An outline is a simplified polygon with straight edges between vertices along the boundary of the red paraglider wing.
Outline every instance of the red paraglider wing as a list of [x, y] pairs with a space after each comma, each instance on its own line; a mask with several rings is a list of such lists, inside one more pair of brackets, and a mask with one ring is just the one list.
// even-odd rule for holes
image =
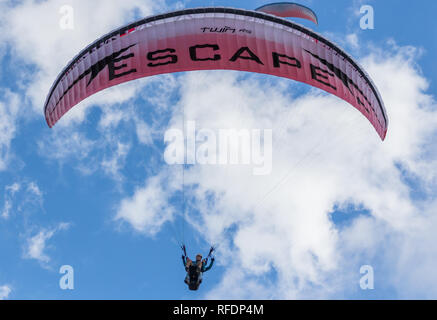
[[299, 4], [287, 2], [280, 2], [278, 3], [273, 3], [262, 6], [256, 9], [256, 11], [262, 12], [275, 15], [281, 17], [294, 17], [306, 19], [318, 24], [318, 19], [315, 13], [309, 8], [305, 6]]
[[306, 28], [287, 20], [259, 12], [228, 8], [203, 8], [183, 10], [146, 18], [114, 31], [98, 40], [79, 53], [58, 76], [50, 91], [45, 104], [45, 117], [50, 128], [70, 109], [88, 96], [112, 86], [143, 77], [166, 73], [196, 70], [228, 69], [264, 73], [296, 80], [317, 87], [335, 95], [348, 102], [365, 115], [375, 128], [382, 140], [386, 137], [387, 119], [382, 100], [376, 88], [364, 70], [348, 55], [330, 41]]

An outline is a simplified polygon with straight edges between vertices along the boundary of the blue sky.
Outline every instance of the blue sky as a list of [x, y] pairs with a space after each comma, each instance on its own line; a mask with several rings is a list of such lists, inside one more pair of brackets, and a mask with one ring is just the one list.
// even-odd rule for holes
[[[430, 1], [383, 0], [377, 1], [299, 1], [317, 12], [320, 24], [295, 20], [336, 42], [361, 63], [377, 85], [385, 102], [390, 121], [387, 139], [382, 143], [365, 118], [341, 100], [300, 83], [269, 76], [228, 71], [196, 72], [156, 76], [121, 85], [91, 97], [72, 110], [52, 129], [48, 128], [43, 115], [44, 100], [54, 79], [70, 59], [99, 36], [142, 17], [178, 9], [211, 5], [254, 9], [266, 3], [261, 1], [140, 1], [133, 0], [14, 1], [1, 0], [0, 8], [0, 299], [222, 299], [233, 298], [300, 299], [305, 298], [362, 299], [437, 298], [436, 202], [437, 162], [436, 144], [437, 110], [436, 22], [431, 15], [437, 10], [437, 3]], [[185, 169], [185, 207], [189, 216], [182, 216], [181, 165], [168, 166], [164, 160], [164, 134], [168, 129], [181, 127], [181, 111], [203, 128], [239, 128], [240, 123], [252, 128], [273, 128], [273, 174], [260, 177], [252, 175], [246, 166], [190, 166]], [[211, 243], [220, 243], [214, 268], [205, 275], [205, 280], [198, 292], [189, 292], [183, 282], [184, 274], [178, 244], [183, 238], [192, 257], [199, 252], [207, 253]], [[67, 3], [74, 9], [74, 30], [61, 30], [59, 9]], [[360, 8], [363, 4], [374, 7], [375, 29], [360, 29]], [[74, 290], [61, 290], [59, 269], [64, 264], [74, 268]], [[374, 271], [374, 290], [362, 290], [359, 285], [362, 265], [371, 265]], [[284, 177], [288, 177], [274, 192], [268, 193]]]

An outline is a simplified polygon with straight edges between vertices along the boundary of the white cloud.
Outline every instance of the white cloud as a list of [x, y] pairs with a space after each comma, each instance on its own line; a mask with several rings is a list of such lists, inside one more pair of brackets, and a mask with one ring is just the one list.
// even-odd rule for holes
[[105, 173], [112, 176], [117, 180], [121, 180], [123, 178], [118, 171], [124, 167], [125, 160], [129, 151], [130, 147], [129, 145], [118, 142], [116, 146], [116, 150], [113, 152], [109, 158], [106, 158], [102, 161], [101, 166]]
[[50, 229], [44, 229], [40, 230], [37, 234], [27, 239], [27, 243], [25, 247], [24, 257], [28, 259], [34, 259], [44, 264], [44, 265], [50, 262], [50, 258], [45, 251], [46, 251], [47, 247], [47, 242], [58, 232], [69, 228], [70, 224], [66, 223], [59, 223], [57, 227]]
[[136, 131], [138, 139], [141, 144], [148, 145], [152, 145], [153, 143], [153, 138], [152, 134], [153, 132], [151, 127], [145, 122], [139, 119], [136, 123]]
[[359, 47], [359, 42], [357, 34], [353, 33], [352, 34], [348, 34], [346, 37], [346, 43], [354, 49], [358, 49]]
[[145, 186], [136, 190], [133, 196], [122, 200], [115, 216], [115, 220], [127, 223], [135, 230], [150, 236], [154, 236], [167, 221], [172, 221], [175, 213], [174, 209], [169, 203], [169, 198], [178, 186], [176, 181], [165, 173], [149, 178]]
[[9, 185], [5, 187], [5, 190], [10, 192], [11, 195], [13, 195], [18, 191], [19, 191], [21, 187], [19, 183], [14, 183], [11, 185]]
[[50, 239], [54, 234], [54, 233], [53, 229], [52, 231], [41, 231], [36, 235], [28, 239], [28, 243], [27, 248], [26, 257], [38, 260], [42, 262], [49, 262], [50, 259], [44, 252], [46, 245], [46, 241]]
[[44, 195], [38, 186], [35, 182], [30, 182], [27, 187], [27, 190], [34, 195], [40, 198]]
[[80, 160], [87, 158], [92, 151], [96, 143], [86, 137], [84, 133], [73, 129], [56, 128], [48, 135], [43, 137], [38, 143], [38, 150], [41, 156], [56, 160], [62, 163], [73, 158]]
[[5, 199], [4, 206], [2, 210], [2, 215], [1, 213], [2, 218], [6, 219], [9, 218], [10, 210], [12, 206], [9, 200], [7, 199]]
[[5, 219], [9, 218], [10, 214], [10, 211], [12, 207], [12, 199], [15, 193], [19, 191], [20, 189], [20, 184], [16, 183], [11, 184], [13, 185], [9, 185], [5, 187], [4, 200], [4, 205], [2, 210], [1, 217]]
[[12, 184], [5, 187], [4, 196], [4, 203], [3, 208], [1, 211], [1, 218], [7, 219], [10, 217], [11, 211], [16, 206], [15, 212], [21, 212], [28, 211], [35, 207], [41, 208], [43, 201], [43, 193], [40, 189], [36, 182], [32, 181], [30, 182], [22, 182], [20, 183], [16, 182]]
[[20, 99], [18, 95], [7, 89], [0, 89], [0, 93], [2, 97], [0, 101], [0, 171], [6, 170], [10, 157], [11, 142], [15, 138], [17, 129], [17, 120], [19, 116]]
[[11, 184], [13, 185], [9, 185], [5, 187], [4, 200], [4, 205], [2, 211], [1, 217], [5, 219], [8, 219], [10, 215], [10, 211], [12, 207], [13, 198], [16, 192], [20, 191], [20, 184], [16, 183]]
[[0, 300], [4, 300], [8, 299], [9, 296], [12, 290], [10, 286], [6, 285], [2, 285], [4, 286], [0, 286]]

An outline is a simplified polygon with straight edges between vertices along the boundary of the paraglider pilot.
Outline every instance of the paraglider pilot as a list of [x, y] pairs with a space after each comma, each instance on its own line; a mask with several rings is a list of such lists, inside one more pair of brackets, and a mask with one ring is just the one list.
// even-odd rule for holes
[[[182, 246], [184, 253], [182, 256], [182, 260], [187, 274], [184, 281], [189, 287], [190, 290], [197, 290], [202, 281], [202, 277], [203, 273], [211, 269], [213, 265], [215, 259], [211, 255], [214, 250], [212, 246], [207, 258], [202, 260], [202, 255], [197, 253], [196, 257], [196, 261], [194, 263], [186, 254], [185, 246]], [[208, 263], [208, 258], [212, 257], [209, 266]]]

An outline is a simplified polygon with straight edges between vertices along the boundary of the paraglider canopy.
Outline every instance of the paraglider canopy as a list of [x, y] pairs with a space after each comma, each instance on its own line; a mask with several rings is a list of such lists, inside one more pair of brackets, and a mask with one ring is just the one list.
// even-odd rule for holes
[[98, 39], [80, 52], [63, 70], [53, 84], [47, 97], [44, 109], [47, 124], [51, 127], [74, 106], [91, 95], [113, 86], [140, 78], [167, 73], [200, 70], [233, 70], [263, 73], [299, 81], [321, 89], [338, 97], [349, 103], [363, 114], [374, 127], [380, 137], [383, 141], [387, 133], [388, 121], [383, 101], [374, 83], [361, 66], [349, 55], [327, 38], [291, 21], [264, 12], [230, 8], [212, 7], [208, 8], [185, 9], [145, 18], [134, 22], [111, 32]]
[[318, 19], [316, 14], [309, 8], [305, 6], [296, 3], [288, 2], [280, 2], [276, 3], [272, 3], [264, 5], [256, 9], [256, 11], [262, 12], [274, 15], [281, 17], [289, 17], [293, 18], [294, 17], [306, 19], [315, 23], [318, 24]]

